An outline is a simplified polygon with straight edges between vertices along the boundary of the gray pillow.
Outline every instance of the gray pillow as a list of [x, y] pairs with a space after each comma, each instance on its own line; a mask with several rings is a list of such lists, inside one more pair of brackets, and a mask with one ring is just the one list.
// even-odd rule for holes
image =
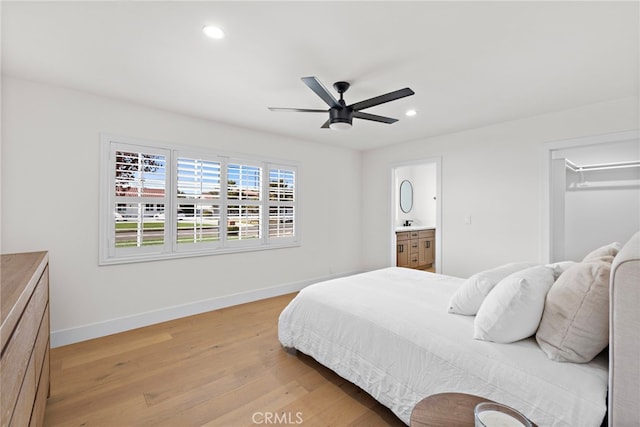
[[608, 345], [609, 337], [609, 285], [612, 256], [575, 264], [563, 272], [548, 292], [542, 317], [536, 336], [538, 344], [548, 357], [553, 361], [584, 363], [589, 362]]

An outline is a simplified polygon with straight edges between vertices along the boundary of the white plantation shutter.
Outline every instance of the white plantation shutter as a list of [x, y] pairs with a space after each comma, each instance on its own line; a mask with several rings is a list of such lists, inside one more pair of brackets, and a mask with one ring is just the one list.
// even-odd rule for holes
[[269, 224], [269, 241], [284, 240], [292, 240], [296, 236], [296, 172], [294, 168], [283, 166], [270, 165], [269, 170], [269, 194], [268, 198]]
[[183, 156], [178, 156], [176, 165], [177, 187], [175, 209], [176, 236], [175, 240], [178, 246], [178, 250], [212, 247], [220, 246], [221, 236], [221, 173], [221, 162], [217, 160], [208, 160]]
[[232, 244], [249, 240], [258, 240], [262, 238], [262, 166], [242, 163], [235, 161], [229, 161], [227, 168], [227, 241]]
[[167, 160], [170, 152], [143, 146], [114, 144], [111, 151], [112, 165], [112, 186], [110, 208], [113, 216], [109, 242], [109, 252], [113, 255], [123, 255], [129, 253], [156, 253], [166, 251], [167, 233], [163, 223], [157, 221], [157, 217], [163, 215], [168, 199], [166, 192], [167, 184]]
[[100, 245], [100, 265], [110, 264], [296, 246], [300, 244], [298, 231], [297, 169], [293, 166], [225, 156], [205, 151], [188, 151], [181, 147], [136, 139], [102, 135], [100, 219], [101, 234]]

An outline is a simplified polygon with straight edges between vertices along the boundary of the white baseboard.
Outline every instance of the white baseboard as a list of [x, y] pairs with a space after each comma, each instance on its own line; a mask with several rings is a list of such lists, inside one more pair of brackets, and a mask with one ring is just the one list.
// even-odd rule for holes
[[219, 309], [231, 306], [296, 292], [311, 284], [357, 273], [358, 272], [339, 274], [266, 288], [199, 301], [138, 314], [86, 325], [51, 332], [51, 347], [53, 348], [109, 335], [150, 325]]

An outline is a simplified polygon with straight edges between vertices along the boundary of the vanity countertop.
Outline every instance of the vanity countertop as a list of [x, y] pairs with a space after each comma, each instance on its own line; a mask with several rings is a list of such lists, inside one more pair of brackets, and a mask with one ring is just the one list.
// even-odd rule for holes
[[396, 227], [396, 232], [412, 231], [427, 230], [434, 229], [435, 231], [435, 226], [427, 226], [418, 225], [414, 226], [404, 226]]

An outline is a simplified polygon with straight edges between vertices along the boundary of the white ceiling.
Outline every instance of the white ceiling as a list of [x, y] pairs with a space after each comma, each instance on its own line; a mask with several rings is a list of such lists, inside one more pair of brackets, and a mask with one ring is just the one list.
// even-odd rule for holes
[[[65, 86], [242, 127], [307, 140], [362, 150], [613, 99], [639, 95], [639, 2], [404, 2], [382, 1], [331, 2], [214, 1], [204, 2], [1, 2], [3, 74]], [[371, 108], [367, 112], [401, 119], [390, 125], [355, 119], [351, 131], [338, 132], [320, 128], [329, 114], [268, 112], [268, 107], [328, 108], [301, 80], [303, 76], [317, 76], [329, 89], [336, 80], [347, 80], [353, 85], [344, 96], [348, 104], [406, 87], [414, 89], [416, 95]], [[206, 24], [218, 24], [228, 36], [220, 42], [206, 38], [200, 30]], [[409, 118], [403, 114], [412, 107], [419, 115]]]

